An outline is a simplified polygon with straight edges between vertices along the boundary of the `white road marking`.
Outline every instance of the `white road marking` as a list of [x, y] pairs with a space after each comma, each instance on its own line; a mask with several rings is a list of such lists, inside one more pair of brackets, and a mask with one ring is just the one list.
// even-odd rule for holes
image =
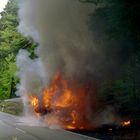
[[18, 128], [16, 128], [17, 130], [25, 134], [27, 133], [23, 130]]

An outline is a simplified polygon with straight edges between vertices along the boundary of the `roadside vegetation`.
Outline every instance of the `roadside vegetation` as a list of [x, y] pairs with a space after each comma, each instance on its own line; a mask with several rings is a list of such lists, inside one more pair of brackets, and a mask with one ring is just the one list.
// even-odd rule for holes
[[0, 101], [0, 111], [3, 112], [8, 113], [14, 115], [18, 115], [18, 116], [22, 114], [23, 110], [23, 104], [21, 102], [17, 102], [5, 101]]
[[20, 48], [21, 49], [28, 49], [30, 53], [31, 51], [31, 56], [33, 55], [33, 51], [36, 45], [33, 42], [32, 44], [32, 40], [26, 38], [21, 35], [17, 30], [18, 23], [17, 10], [18, 12], [17, 0], [9, 0], [9, 1], [4, 10], [1, 14], [0, 25], [0, 99], [5, 99], [15, 97], [16, 85], [19, 81], [16, 76], [16, 70], [17, 72], [16, 63], [16, 56]]

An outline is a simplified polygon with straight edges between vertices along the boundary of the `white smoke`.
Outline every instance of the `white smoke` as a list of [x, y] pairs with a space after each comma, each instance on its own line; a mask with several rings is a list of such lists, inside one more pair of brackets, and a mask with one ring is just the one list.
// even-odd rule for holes
[[41, 92], [44, 85], [42, 84], [44, 84], [43, 79], [44, 81], [44, 74], [40, 59], [31, 60], [29, 57], [29, 53], [28, 52], [24, 50], [20, 50], [19, 53], [19, 55], [17, 57], [17, 65], [20, 69], [20, 70], [17, 74], [17, 75], [20, 79], [20, 83], [22, 84], [18, 85], [18, 89], [20, 89], [20, 95], [23, 95], [25, 93], [32, 93], [37, 94]]

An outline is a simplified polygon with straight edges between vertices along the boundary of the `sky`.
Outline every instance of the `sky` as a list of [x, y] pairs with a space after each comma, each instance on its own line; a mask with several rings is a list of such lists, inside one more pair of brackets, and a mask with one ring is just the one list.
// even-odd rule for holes
[[4, 7], [5, 7], [6, 3], [7, 5], [8, 0], [0, 0], [0, 12], [2, 12]]

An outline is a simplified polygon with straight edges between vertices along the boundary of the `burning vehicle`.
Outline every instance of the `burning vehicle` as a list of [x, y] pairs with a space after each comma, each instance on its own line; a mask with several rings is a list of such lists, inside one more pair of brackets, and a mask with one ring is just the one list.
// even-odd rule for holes
[[[92, 130], [104, 124], [118, 123], [114, 126], [111, 125], [105, 126], [109, 131], [120, 126], [128, 126], [132, 123], [129, 120], [121, 122], [121, 120], [117, 121], [112, 117], [104, 116], [102, 112], [97, 115], [98, 111], [103, 103], [98, 103], [97, 95], [100, 83], [102, 80], [106, 80], [111, 73], [111, 77], [113, 77], [114, 72], [113, 70], [117, 68], [117, 62], [112, 59], [108, 64], [108, 51], [98, 45], [98, 43], [94, 40], [93, 33], [89, 28], [88, 23], [90, 14], [95, 12], [95, 7], [90, 4], [86, 4], [73, 0], [60, 0], [59, 2], [55, 0], [44, 0], [40, 1], [36, 0], [20, 0], [19, 5], [19, 11], [18, 13], [20, 22], [19, 23], [18, 29], [24, 36], [32, 38], [38, 46], [35, 51], [36, 58], [32, 59], [29, 52], [24, 49], [21, 49], [17, 57], [17, 66], [19, 70], [17, 75], [20, 79], [20, 83], [17, 87], [17, 94], [25, 98], [23, 101], [28, 114], [32, 114], [39, 118], [44, 118], [41, 120], [49, 126], [58, 125], [62, 128], [70, 130]], [[112, 51], [114, 53], [116, 57], [116, 52]]]
[[[54, 77], [49, 87], [44, 89], [40, 101], [38, 97], [32, 94], [28, 97], [30, 104], [33, 107], [35, 115], [40, 116], [44, 116], [49, 114], [53, 114], [51, 118], [46, 120], [48, 125], [52, 125], [56, 123], [56, 122], [53, 121], [56, 120], [58, 121], [60, 126], [65, 129], [73, 130], [77, 129], [78, 130], [87, 129], [85, 130], [90, 130], [94, 128], [89, 119], [87, 115], [87, 114], [89, 110], [89, 106], [87, 106], [88, 99], [87, 92], [89, 92], [89, 88], [88, 86], [78, 87], [78, 89], [75, 85], [71, 87], [67, 81], [68, 80], [63, 79], [60, 73], [57, 73]], [[78, 94], [75, 93], [79, 92], [78, 93]]]

